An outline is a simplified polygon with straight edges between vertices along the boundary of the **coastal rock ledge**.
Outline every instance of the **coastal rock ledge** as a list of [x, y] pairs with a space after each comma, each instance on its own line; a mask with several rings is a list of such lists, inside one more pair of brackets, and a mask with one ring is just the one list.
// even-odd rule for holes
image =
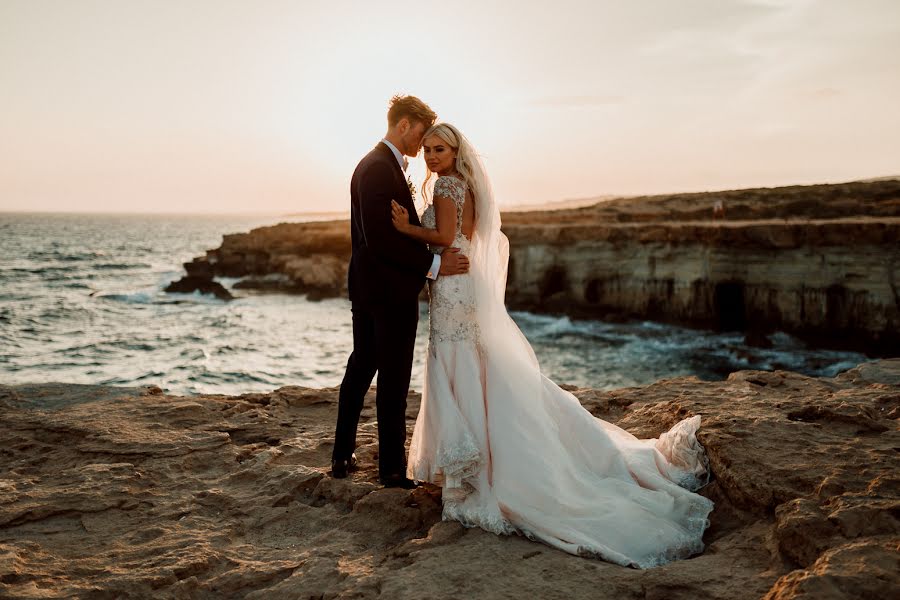
[[[750, 344], [768, 346], [768, 334], [782, 330], [821, 346], [858, 350], [870, 356], [893, 357], [900, 354], [900, 181], [880, 181], [630, 198], [607, 201], [576, 209], [503, 213], [503, 228], [511, 244], [506, 299], [510, 308], [606, 320], [637, 318], [745, 333]], [[233, 288], [304, 293], [312, 299], [345, 295], [350, 247], [349, 221], [285, 223], [224, 236], [221, 246], [186, 264], [187, 278], [172, 284], [171, 291], [208, 291], [214, 277], [243, 278]], [[712, 219], [710, 207], [719, 202], [727, 208], [727, 219]]]
[[[812, 378], [788, 372], [741, 371], [718, 383], [685, 377], [615, 391], [572, 390], [588, 410], [643, 437], [654, 437], [685, 416], [703, 415], [699, 438], [709, 454], [714, 481], [701, 492], [716, 501], [703, 555], [644, 571], [573, 556], [518, 536], [501, 537], [440, 519], [440, 491], [430, 485], [413, 491], [381, 488], [376, 482], [376, 424], [371, 393], [362, 415], [358, 453], [361, 469], [342, 481], [327, 476], [338, 391], [297, 387], [240, 395], [171, 396], [156, 387], [123, 388], [62, 384], [0, 385], [0, 597], [13, 599], [278, 598], [501, 598], [682, 599], [900, 598], [900, 358], [866, 363], [832, 378]], [[412, 391], [407, 415], [410, 432], [421, 396]]]

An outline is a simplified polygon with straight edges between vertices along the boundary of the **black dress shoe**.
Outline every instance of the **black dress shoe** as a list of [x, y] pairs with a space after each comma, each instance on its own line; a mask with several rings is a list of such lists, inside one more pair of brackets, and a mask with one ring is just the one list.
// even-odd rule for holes
[[356, 470], [357, 460], [355, 453], [353, 453], [349, 459], [336, 460], [332, 460], [331, 466], [332, 476], [334, 478], [346, 478], [349, 472]]
[[379, 478], [380, 483], [385, 487], [396, 487], [404, 489], [415, 489], [419, 485], [414, 481], [401, 474], [396, 474]]

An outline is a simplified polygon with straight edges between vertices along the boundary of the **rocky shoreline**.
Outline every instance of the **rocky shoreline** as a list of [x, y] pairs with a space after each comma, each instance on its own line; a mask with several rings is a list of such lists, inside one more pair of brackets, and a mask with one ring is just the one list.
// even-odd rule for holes
[[[573, 556], [517, 536], [501, 537], [440, 519], [440, 490], [429, 485], [414, 491], [381, 488], [376, 482], [376, 423], [371, 392], [362, 416], [358, 451], [361, 469], [343, 481], [327, 476], [338, 390], [284, 387], [267, 394], [172, 396], [155, 387], [123, 388], [62, 384], [0, 386], [0, 597], [21, 599], [80, 598], [534, 598], [774, 599], [889, 598], [900, 594], [900, 359], [869, 362], [832, 378], [816, 379], [788, 372], [741, 371], [718, 383], [686, 377], [607, 392], [572, 389], [588, 410], [643, 437], [654, 437], [685, 416], [703, 415], [699, 438], [710, 458], [714, 481], [701, 491], [716, 502], [702, 555], [644, 571]], [[407, 415], [410, 434], [421, 396], [412, 391]]]
[[[782, 330], [823, 346], [860, 350], [872, 356], [896, 356], [900, 351], [900, 181], [879, 181], [620, 199], [576, 209], [503, 213], [503, 228], [512, 246], [506, 299], [511, 308], [597, 319], [647, 319], [705, 328], [745, 331], [749, 342], [766, 345], [767, 334]], [[185, 265], [188, 276], [172, 285], [169, 291], [205, 291], [226, 299], [232, 296], [214, 277], [241, 277], [235, 288], [308, 294], [313, 299], [345, 295], [347, 261], [350, 253], [348, 221], [304, 223], [284, 223], [224, 237], [221, 246]], [[722, 203], [726, 217], [713, 219], [710, 207]]]

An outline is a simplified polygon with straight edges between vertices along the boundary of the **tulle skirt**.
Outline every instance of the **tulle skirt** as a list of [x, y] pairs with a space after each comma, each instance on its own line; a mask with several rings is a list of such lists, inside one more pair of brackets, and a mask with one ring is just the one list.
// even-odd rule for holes
[[591, 415], [573, 395], [538, 373], [534, 373], [532, 392], [521, 398], [521, 379], [510, 385], [510, 379], [524, 375], [473, 340], [429, 343], [423, 396], [410, 447], [407, 476], [442, 486], [443, 518], [500, 534], [520, 534], [577, 555], [597, 557], [625, 566], [647, 568], [690, 556], [703, 550], [702, 538], [714, 502], [694, 492], [708, 482], [708, 462], [695, 434], [700, 424], [700, 415], [687, 418], [656, 439], [639, 439], [621, 428]]

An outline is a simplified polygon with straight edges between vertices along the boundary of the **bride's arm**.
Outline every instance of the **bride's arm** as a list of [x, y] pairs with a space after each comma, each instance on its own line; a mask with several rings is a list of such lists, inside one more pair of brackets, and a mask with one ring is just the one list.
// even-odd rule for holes
[[392, 220], [396, 229], [402, 233], [430, 245], [445, 247], [450, 245], [455, 238], [457, 211], [454, 201], [449, 197], [438, 196], [434, 198], [436, 229], [431, 229], [413, 225], [409, 221], [409, 215], [407, 210], [392, 200]]

